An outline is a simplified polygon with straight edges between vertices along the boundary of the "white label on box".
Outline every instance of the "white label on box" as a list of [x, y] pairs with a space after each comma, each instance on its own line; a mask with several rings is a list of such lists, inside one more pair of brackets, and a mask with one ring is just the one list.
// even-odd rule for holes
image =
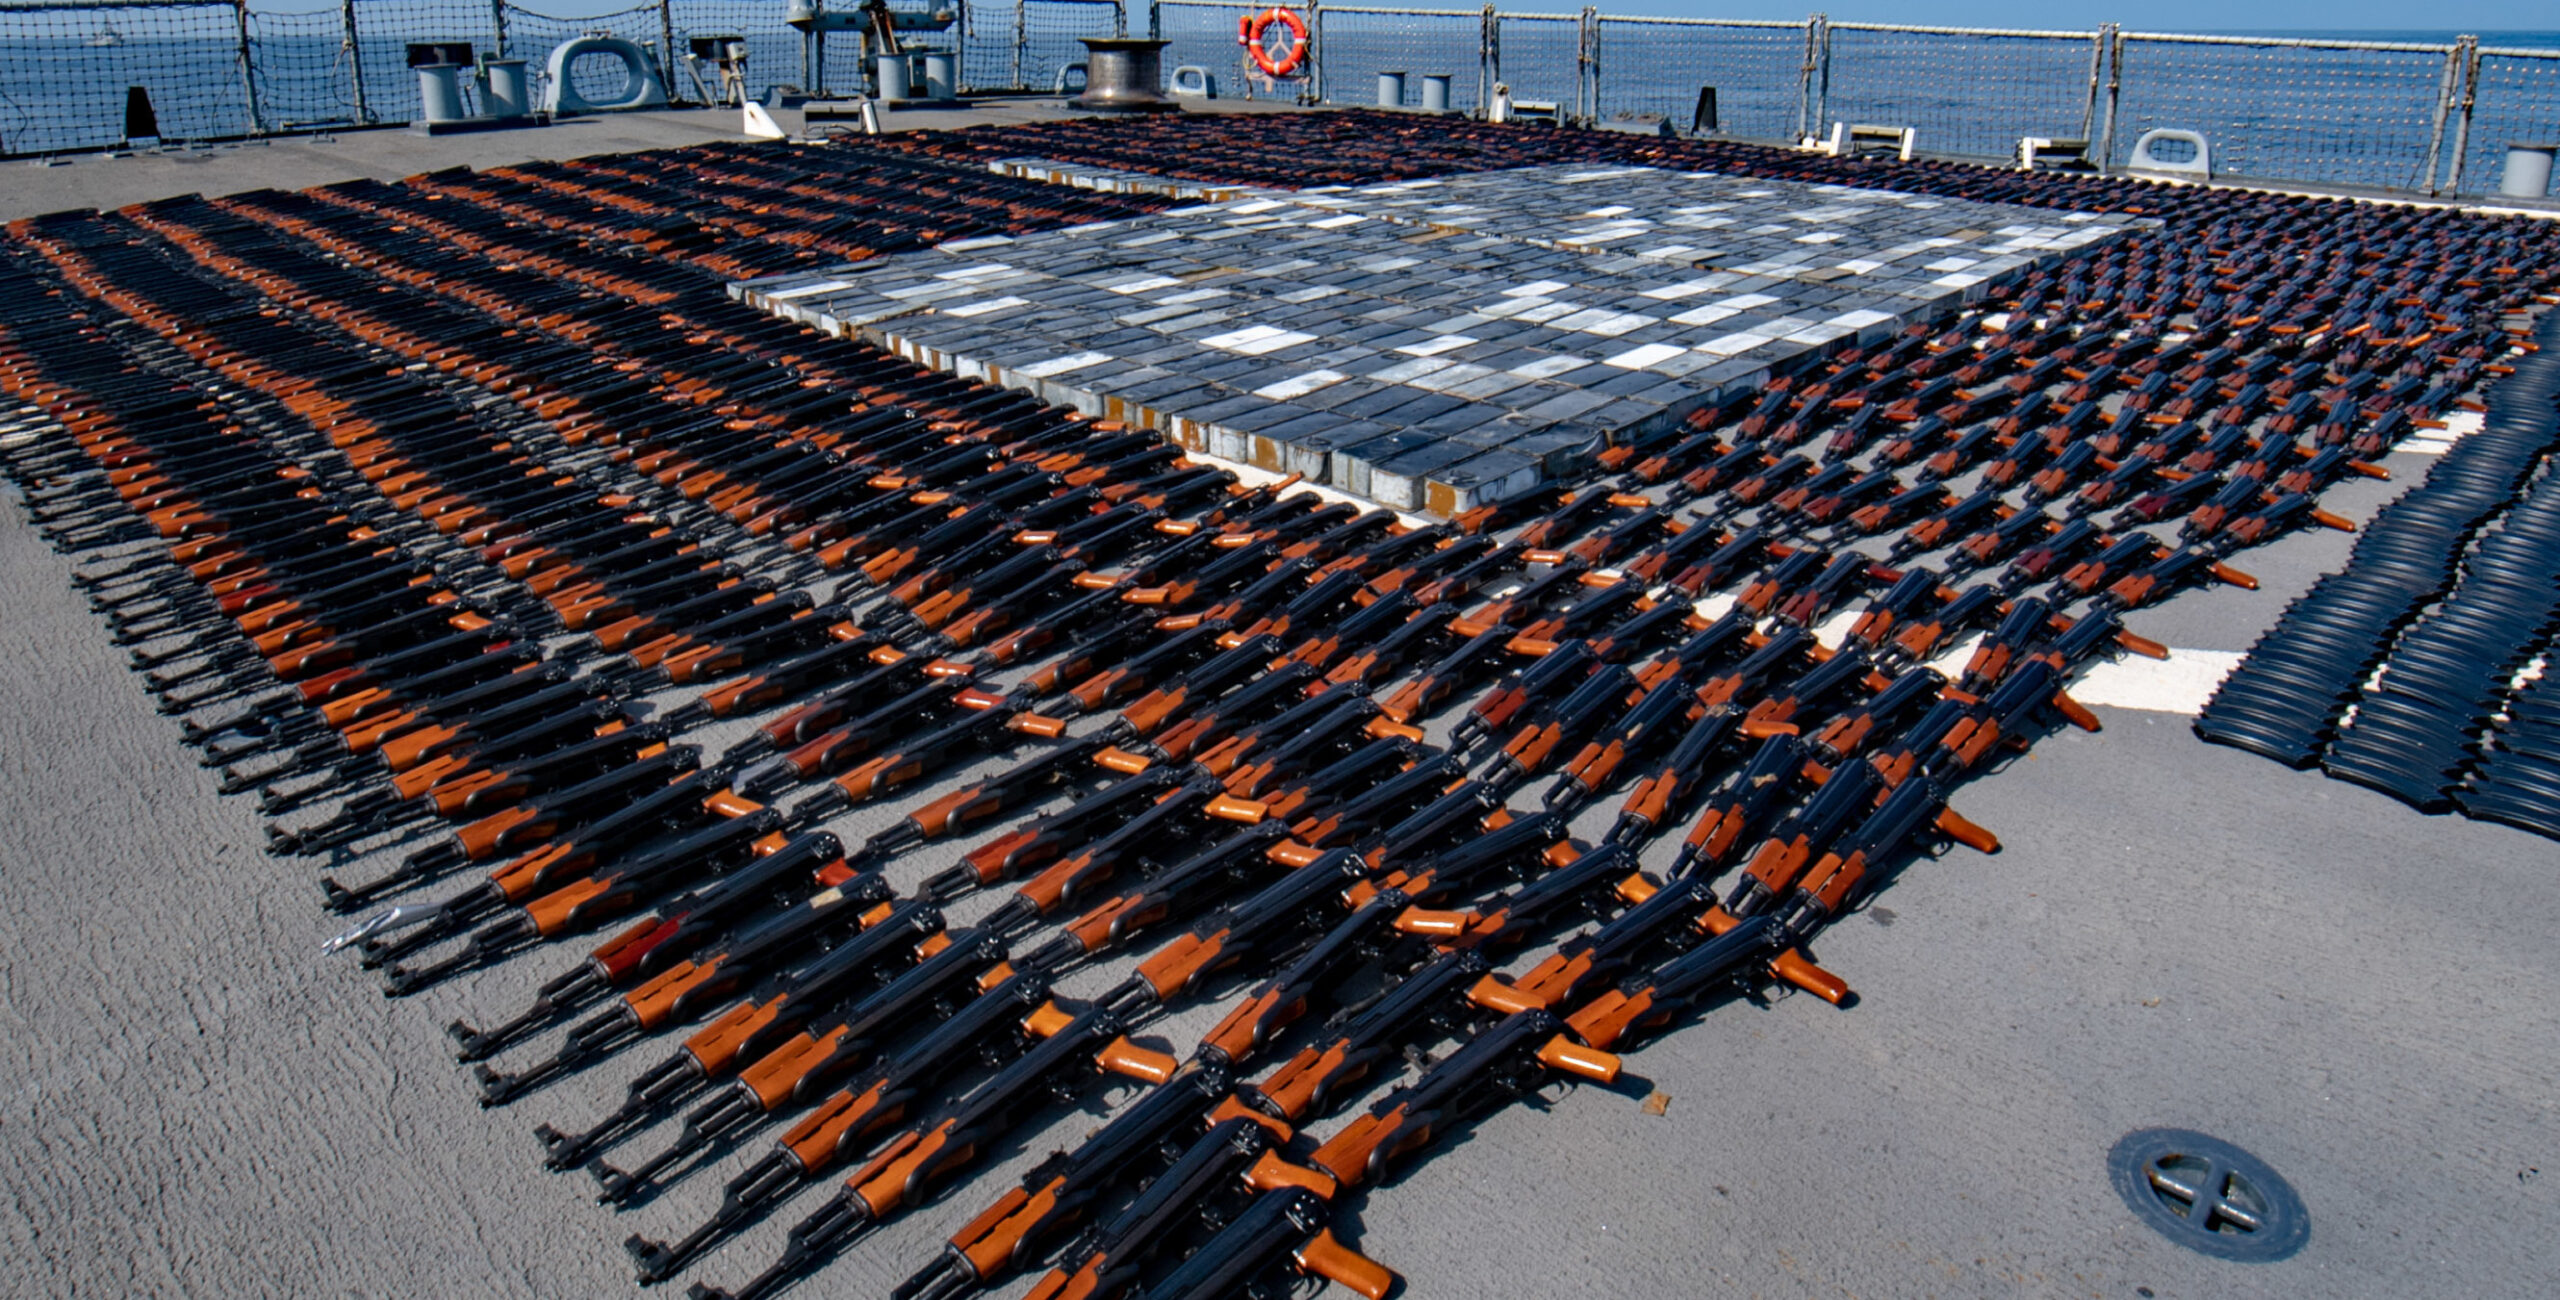
[[1007, 309], [1029, 305], [1028, 301], [1020, 297], [1008, 296], [982, 302], [944, 309], [943, 314], [964, 318], [972, 318]]
[[841, 280], [828, 280], [787, 290], [765, 293], [764, 297], [771, 301], [786, 301], [810, 295], [824, 293], [852, 287], [850, 282]]
[[1685, 354], [1689, 350], [1673, 345], [1656, 343], [1645, 345], [1605, 359], [1604, 364], [1624, 369], [1635, 370], [1644, 369]]
[[1103, 363], [1113, 359], [1109, 354], [1100, 352], [1087, 352], [1053, 359], [1018, 368], [1014, 373], [1029, 378], [1046, 378]]
[[1251, 395], [1275, 401], [1285, 401], [1320, 390], [1347, 377], [1342, 373], [1326, 369], [1319, 369], [1272, 383], [1253, 391]]

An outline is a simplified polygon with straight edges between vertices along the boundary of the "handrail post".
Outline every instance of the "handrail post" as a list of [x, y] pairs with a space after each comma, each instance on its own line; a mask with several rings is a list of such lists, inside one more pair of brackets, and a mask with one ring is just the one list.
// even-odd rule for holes
[[1307, 74], [1301, 94], [1301, 103], [1322, 104], [1326, 98], [1325, 59], [1325, 42], [1322, 35], [1325, 17], [1321, 0], [1308, 0], [1306, 5], [1309, 30], [1306, 62]]
[[1493, 85], [1499, 80], [1499, 14], [1494, 5], [1488, 2], [1483, 8], [1480, 23], [1480, 46], [1479, 91], [1477, 98], [1477, 116], [1489, 119]]
[[1162, 39], [1161, 8], [1161, 0], [1148, 0], [1147, 6], [1148, 20], [1148, 39]]
[[346, 54], [351, 74], [352, 116], [358, 124], [371, 124], [374, 118], [369, 106], [356, 13], [356, 0], [341, 0], [341, 7]]
[[256, 83], [255, 66], [249, 22], [247, 0], [234, 0], [235, 24], [237, 35], [237, 47], [250, 135], [264, 135]]
[[1800, 145], [1808, 136], [1811, 118], [1812, 80], [1815, 62], [1814, 51], [1817, 30], [1824, 16], [1817, 13], [1808, 16], [1805, 25], [1805, 37], [1799, 71], [1799, 90], [1795, 116], [1795, 138]]
[[507, 53], [507, 35], [506, 0], [492, 0], [490, 5], [494, 37], [494, 46], [492, 57], [505, 57]]
[[1027, 29], [1026, 0], [1016, 0], [1014, 7], [1014, 36], [1012, 47], [1011, 87], [1017, 91], [1029, 89], [1024, 77], [1024, 51], [1027, 40]]
[[1826, 13], [1818, 16], [1819, 34], [1816, 46], [1815, 93], [1813, 123], [1815, 133], [1819, 135], [1829, 120], [1828, 99], [1831, 83], [1832, 48], [1830, 24]]
[[1600, 59], [1597, 13], [1594, 7], [1584, 6], [1580, 15], [1578, 47], [1579, 51], [1576, 96], [1576, 113], [1584, 125], [1596, 124], [1599, 119], [1599, 95]]
[[2103, 117], [2095, 152], [2096, 169], [2102, 174], [2111, 169], [2113, 144], [2119, 110], [2125, 49], [2125, 40], [2120, 28], [2113, 24], [2108, 24], [2108, 67]]
[[660, 75], [670, 93], [670, 99], [680, 96], [681, 91], [677, 89], [675, 72], [681, 61], [681, 55], [676, 46], [672, 18], [672, 0], [658, 0], [658, 6], [661, 30]]
[[2113, 23], [2101, 23], [2093, 34], [2087, 93], [2082, 124], [2079, 134], [2082, 140], [2094, 143], [2106, 62], [2106, 53], [2117, 25]]
[[2443, 191], [2458, 194], [2463, 180], [2480, 78], [2479, 40], [2475, 34], [2459, 37], [2457, 44], [2462, 62], [2460, 99], [2451, 160]]
[[2458, 92], [2462, 59], [2461, 37], [2447, 49], [2432, 120], [2430, 140], [2417, 187], [2431, 197], [2439, 192], [2436, 182], [2447, 125], [2452, 112], [2454, 98]]

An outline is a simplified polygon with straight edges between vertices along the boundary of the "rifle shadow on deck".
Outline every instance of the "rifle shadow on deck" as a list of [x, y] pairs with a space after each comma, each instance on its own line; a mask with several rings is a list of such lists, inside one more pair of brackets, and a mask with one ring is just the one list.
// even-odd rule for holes
[[[1945, 831], [1933, 825], [1870, 867], [1864, 883], [1849, 897], [1831, 926], [1856, 915], [1867, 914], [1911, 866], [1923, 859], [1936, 861], [1961, 846]], [[1954, 811], [1963, 794], [1974, 782], [2001, 772], [2067, 725], [2055, 709], [2040, 708], [2029, 722], [2009, 733], [2015, 744], [2004, 743], [1979, 766], [1963, 773], [1961, 780], [1949, 786], [1947, 808]], [[1819, 965], [1819, 931], [1800, 945], [1802, 952]], [[1860, 1000], [1853, 988], [1837, 1005], [1843, 1010], [1854, 1009]], [[1890, 913], [1876, 919], [1882, 924], [1891, 924]], [[2000, 852], [1996, 844], [1988, 852]]]

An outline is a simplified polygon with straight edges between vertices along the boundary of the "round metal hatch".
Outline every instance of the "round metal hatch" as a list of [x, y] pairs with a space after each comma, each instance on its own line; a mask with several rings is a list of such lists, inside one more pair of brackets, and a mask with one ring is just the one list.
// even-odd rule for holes
[[2308, 1241], [2308, 1217], [2299, 1197], [2284, 1179], [2258, 1158], [2223, 1140], [2189, 1130], [2147, 1129], [2128, 1134], [2110, 1151], [2109, 1170], [2115, 1189], [2137, 1216], [2174, 1241], [2200, 1253], [2235, 1261], [2270, 1262], [2292, 1256]]

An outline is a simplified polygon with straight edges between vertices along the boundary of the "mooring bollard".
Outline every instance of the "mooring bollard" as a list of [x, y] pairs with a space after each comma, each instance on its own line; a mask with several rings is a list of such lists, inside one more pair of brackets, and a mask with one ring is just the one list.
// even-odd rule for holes
[[1402, 108], [1405, 86], [1405, 73], [1401, 71], [1383, 71], [1377, 74], [1377, 106], [1385, 108]]
[[484, 111], [492, 118], [511, 119], [526, 116], [532, 107], [524, 60], [512, 58], [492, 58], [482, 64], [479, 76]]
[[1087, 49], [1085, 90], [1075, 103], [1087, 111], [1136, 112], [1179, 110], [1179, 105], [1162, 94], [1161, 50], [1170, 42], [1159, 39], [1129, 38], [1080, 38]]
[[460, 121], [466, 117], [459, 80], [460, 65], [437, 62], [417, 65], [415, 69], [418, 79], [422, 120], [429, 123], [444, 123]]
[[936, 101], [949, 101], [957, 98], [956, 87], [958, 81], [956, 56], [949, 52], [929, 51], [922, 56], [926, 97]]
[[1452, 78], [1445, 74], [1425, 74], [1422, 79], [1421, 96], [1421, 106], [1424, 111], [1434, 113], [1448, 113], [1450, 106], [1450, 94]]

